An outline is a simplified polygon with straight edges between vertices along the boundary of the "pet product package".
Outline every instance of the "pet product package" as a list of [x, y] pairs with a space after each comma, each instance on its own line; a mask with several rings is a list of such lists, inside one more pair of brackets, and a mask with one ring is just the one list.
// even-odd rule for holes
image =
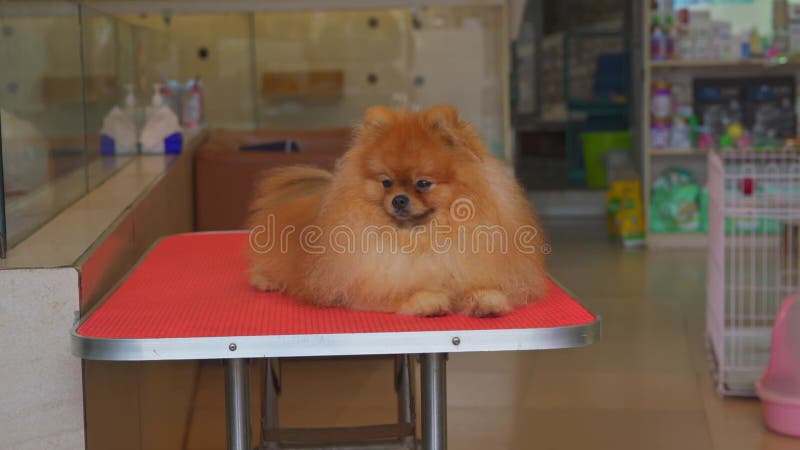
[[699, 78], [694, 80], [693, 86], [694, 94], [694, 110], [699, 119], [700, 124], [708, 129], [715, 138], [726, 134], [728, 126], [734, 123], [742, 123], [744, 117], [743, 104], [743, 87], [739, 79], [703, 79]]
[[795, 137], [797, 133], [795, 111], [795, 81], [793, 76], [785, 77], [755, 78], [744, 80], [744, 126], [751, 132], [755, 146], [768, 145], [781, 145], [783, 140]]
[[681, 168], [668, 168], [654, 181], [651, 192], [649, 230], [653, 232], [665, 233], [674, 232], [703, 232], [701, 214], [701, 188], [696, 182], [691, 172]]
[[626, 247], [644, 245], [644, 223], [639, 179], [632, 180], [617, 180], [612, 182], [606, 193], [607, 220], [610, 237], [620, 238]]

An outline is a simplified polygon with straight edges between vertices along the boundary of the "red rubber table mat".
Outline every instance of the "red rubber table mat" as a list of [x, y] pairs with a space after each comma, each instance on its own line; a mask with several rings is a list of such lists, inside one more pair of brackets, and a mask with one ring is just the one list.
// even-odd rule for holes
[[596, 318], [551, 281], [547, 295], [505, 316], [496, 318], [473, 318], [457, 314], [432, 318], [422, 318], [383, 313], [359, 312], [336, 308], [319, 308], [303, 305], [281, 294], [254, 291], [247, 282], [246, 232], [200, 233], [176, 235], [162, 239], [143, 259], [122, 284], [77, 328], [77, 335], [93, 338], [125, 338], [134, 339], [358, 333], [548, 328], [591, 324]]

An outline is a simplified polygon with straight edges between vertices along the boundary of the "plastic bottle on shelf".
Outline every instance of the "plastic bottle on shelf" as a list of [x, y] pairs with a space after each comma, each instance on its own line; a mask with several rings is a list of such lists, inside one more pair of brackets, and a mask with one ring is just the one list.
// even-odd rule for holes
[[160, 92], [165, 105], [169, 107], [174, 113], [179, 114], [180, 110], [180, 83], [173, 80], [167, 80], [162, 78]]
[[694, 54], [694, 47], [692, 39], [693, 34], [690, 33], [689, 20], [689, 14], [688, 9], [683, 8], [677, 11], [676, 17], [677, 19], [673, 26], [675, 37], [675, 59], [684, 60], [691, 60], [695, 59]]
[[665, 59], [670, 60], [678, 59], [677, 50], [678, 52], [677, 43], [678, 37], [676, 27], [673, 22], [673, 19], [671, 15], [666, 15], [664, 18], [664, 37]]
[[650, 129], [650, 148], [661, 149], [667, 148], [669, 145], [671, 133], [671, 124], [667, 121], [652, 121]]
[[170, 108], [163, 104], [163, 98], [160, 92], [160, 84], [155, 84], [152, 98], [151, 105], [147, 107], [145, 124], [140, 135], [140, 140], [143, 153], [180, 153], [182, 146], [182, 135], [180, 125], [177, 116]]
[[658, 15], [653, 15], [651, 25], [651, 45], [650, 43], [651, 60], [656, 61], [660, 61], [666, 59], [666, 37], [659, 24], [660, 21]]
[[662, 80], [654, 81], [651, 88], [651, 120], [656, 121], [670, 121], [672, 116], [673, 109], [672, 100], [672, 96], [670, 84]]
[[687, 149], [691, 148], [691, 129], [689, 121], [689, 117], [691, 117], [692, 113], [690, 106], [682, 106], [678, 108], [676, 113], [672, 120], [672, 126], [670, 132], [669, 147], [675, 149]]
[[653, 148], [666, 148], [669, 146], [671, 131], [673, 105], [672, 104], [672, 95], [669, 83], [659, 80], [652, 83], [650, 98], [650, 146]]
[[129, 154], [133, 154], [137, 152], [137, 146], [138, 142], [136, 132], [136, 103], [132, 84], [125, 84], [126, 94], [124, 98], [122, 108], [115, 106], [107, 113], [103, 120], [100, 132], [100, 154], [106, 156]]
[[191, 128], [196, 127], [203, 123], [203, 97], [202, 84], [198, 76], [186, 83], [184, 90], [183, 109], [181, 116], [184, 126]]
[[761, 39], [758, 32], [758, 30], [755, 26], [750, 32], [749, 39], [749, 53], [751, 57], [761, 55], [762, 51], [761, 46]]
[[161, 94], [162, 85], [156, 82], [153, 86], [154, 91], [153, 95], [151, 99], [151, 104], [145, 108], [145, 120], [150, 120], [153, 114], [157, 112], [164, 104], [164, 100]]

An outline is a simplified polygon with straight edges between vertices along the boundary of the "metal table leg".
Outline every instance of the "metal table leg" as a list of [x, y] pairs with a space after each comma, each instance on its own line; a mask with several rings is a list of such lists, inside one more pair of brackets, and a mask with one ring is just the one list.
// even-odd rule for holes
[[250, 436], [249, 391], [249, 368], [246, 359], [226, 359], [225, 364], [225, 382], [228, 450], [250, 450], [251, 443]]
[[[414, 366], [414, 358], [406, 354], [395, 356], [395, 385], [397, 393], [398, 418], [398, 422], [403, 423], [411, 424], [413, 430], [416, 426], [414, 382], [415, 377]], [[415, 431], [410, 435], [403, 439], [404, 448], [416, 448], [416, 433]]]
[[278, 414], [278, 397], [280, 389], [279, 368], [279, 360], [276, 358], [267, 358], [265, 362], [263, 385], [263, 393], [261, 411], [261, 441], [268, 449], [277, 448], [277, 444], [269, 443], [270, 434], [277, 430], [279, 425]]
[[422, 424], [422, 441], [424, 450], [446, 450], [447, 431], [446, 426], [446, 354], [438, 353], [434, 354], [420, 354], [421, 364], [420, 374], [421, 384]]

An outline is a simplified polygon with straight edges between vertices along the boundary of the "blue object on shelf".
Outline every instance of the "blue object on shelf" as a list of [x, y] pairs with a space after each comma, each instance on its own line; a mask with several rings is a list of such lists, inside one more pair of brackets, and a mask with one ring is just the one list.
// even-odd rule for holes
[[284, 141], [274, 141], [256, 144], [239, 146], [239, 150], [244, 151], [260, 151], [283, 152], [300, 152], [300, 145], [295, 140], [286, 140]]
[[165, 154], [177, 154], [181, 153], [182, 147], [182, 135], [179, 131], [170, 135], [164, 139]]
[[104, 156], [111, 156], [115, 155], [115, 143], [114, 139], [109, 136], [105, 134], [100, 134], [100, 154]]

